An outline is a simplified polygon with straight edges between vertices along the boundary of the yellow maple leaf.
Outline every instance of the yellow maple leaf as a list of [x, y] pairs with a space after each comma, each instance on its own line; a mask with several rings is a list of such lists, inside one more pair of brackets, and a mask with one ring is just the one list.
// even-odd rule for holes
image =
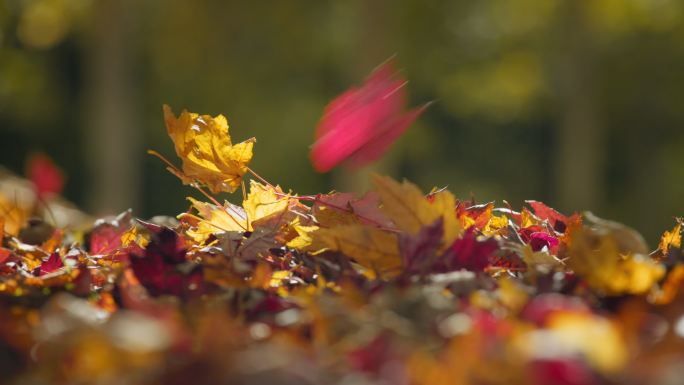
[[279, 186], [273, 187], [263, 185], [253, 180], [250, 180], [250, 191], [247, 197], [243, 202], [243, 207], [247, 216], [249, 230], [253, 230], [252, 226], [255, 222], [284, 214], [288, 207], [289, 201], [289, 197], [283, 197], [283, 193]]
[[224, 192], [234, 192], [240, 185], [241, 180], [253, 155], [252, 150], [255, 139], [251, 138], [243, 142], [233, 145], [231, 141], [227, 119], [222, 114], [215, 117], [208, 115], [201, 115], [184, 110], [177, 118], [168, 105], [163, 105], [164, 116], [168, 134], [174, 143], [177, 155], [182, 159], [182, 175], [178, 175], [184, 183], [189, 184], [196, 180], [206, 185], [213, 193]]
[[[238, 208], [226, 202], [225, 206], [218, 206], [208, 203], [199, 201], [192, 198], [188, 197], [193, 206], [202, 218], [197, 224], [197, 226], [187, 231], [188, 236], [192, 237], [196, 242], [201, 243], [205, 241], [211, 234], [230, 231], [245, 231], [247, 228], [247, 222], [243, 215], [237, 211]], [[187, 214], [181, 214], [181, 217]]]
[[312, 233], [315, 241], [323, 242], [330, 250], [338, 251], [352, 258], [361, 265], [378, 273], [384, 278], [389, 278], [399, 273], [402, 264], [396, 235], [368, 225], [346, 225], [328, 229], [320, 229]]
[[432, 204], [428, 201], [418, 187], [407, 181], [400, 183], [387, 176], [373, 175], [373, 182], [382, 202], [381, 210], [392, 220], [399, 229], [415, 234], [424, 226], [432, 224], [437, 218], [442, 217], [444, 221], [444, 233], [443, 242], [445, 246], [450, 245], [462, 232], [462, 227], [455, 214], [455, 198], [451, 192], [445, 190], [433, 195]]
[[500, 235], [502, 231], [506, 230], [508, 226], [508, 218], [504, 215], [498, 216], [492, 215], [486, 225], [482, 230], [482, 233], [487, 236]]
[[433, 195], [433, 200], [431, 204], [431, 207], [436, 217], [442, 216], [444, 223], [444, 232], [443, 241], [444, 247], [450, 246], [457, 238], [461, 236], [463, 229], [460, 222], [457, 217], [455, 211], [456, 203], [456, 199], [452, 193], [446, 190], [443, 190]]
[[418, 187], [407, 181], [400, 183], [387, 176], [373, 175], [373, 183], [380, 197], [382, 204], [382, 211], [402, 230], [415, 234], [424, 226], [433, 223], [440, 215], [436, 209], [432, 207]]
[[663, 254], [667, 254], [670, 247], [677, 248], [681, 247], [681, 224], [677, 224], [672, 231], [668, 232], [664, 232], [661, 238], [659, 245], [659, 249]]

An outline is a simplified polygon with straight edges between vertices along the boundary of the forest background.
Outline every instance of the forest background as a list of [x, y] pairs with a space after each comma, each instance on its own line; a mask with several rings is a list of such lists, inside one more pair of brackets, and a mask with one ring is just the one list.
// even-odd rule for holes
[[149, 147], [172, 156], [172, 145], [165, 134], [161, 104], [202, 113], [227, 115], [235, 142], [257, 136], [253, 168], [267, 179], [302, 194], [364, 188], [365, 172], [336, 171], [317, 175], [307, 159], [314, 129], [326, 103], [351, 85], [358, 84], [377, 65], [392, 56], [408, 80], [412, 105], [435, 101], [374, 169], [396, 177], [406, 177], [425, 189], [447, 185], [460, 199], [473, 197], [480, 202], [505, 199], [517, 209], [524, 199], [538, 199], [567, 212], [587, 209], [638, 228], [654, 247], [657, 237], [684, 208], [684, 3], [676, 0], [379, 0], [318, 1], [126, 0], [0, 0], [0, 165], [21, 174], [28, 155], [37, 150], [51, 155], [68, 175], [65, 196], [93, 214], [112, 214], [131, 207], [139, 217], [182, 212], [188, 207], [185, 197], [194, 193], [161, 168], [159, 160], [144, 154]]

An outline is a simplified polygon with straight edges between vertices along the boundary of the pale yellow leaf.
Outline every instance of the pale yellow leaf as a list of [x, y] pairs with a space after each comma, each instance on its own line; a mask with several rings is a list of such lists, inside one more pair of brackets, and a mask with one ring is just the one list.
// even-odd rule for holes
[[387, 278], [394, 276], [399, 273], [402, 265], [398, 245], [398, 241], [395, 234], [381, 230], [375, 227], [364, 225], [346, 225], [328, 229], [320, 229], [313, 233], [314, 238], [326, 245], [331, 250], [338, 251], [352, 258], [365, 267], [378, 272], [382, 277]]
[[247, 223], [244, 217], [237, 212], [238, 208], [228, 203], [224, 206], [218, 206], [208, 203], [199, 201], [189, 197], [189, 199], [201, 218], [196, 228], [188, 230], [187, 234], [197, 242], [202, 243], [212, 234], [224, 232], [236, 231], [240, 232], [247, 230]]
[[392, 220], [399, 229], [415, 234], [424, 226], [432, 224], [439, 217], [443, 218], [444, 228], [443, 247], [447, 247], [462, 234], [463, 228], [455, 213], [456, 200], [451, 192], [444, 190], [434, 194], [431, 202], [429, 202], [418, 187], [407, 181], [400, 183], [387, 176], [373, 175], [373, 183], [380, 197], [382, 204], [381, 210]]

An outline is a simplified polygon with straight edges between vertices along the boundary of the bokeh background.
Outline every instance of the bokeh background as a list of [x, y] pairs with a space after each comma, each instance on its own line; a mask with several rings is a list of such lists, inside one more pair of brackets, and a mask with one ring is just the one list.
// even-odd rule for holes
[[21, 175], [28, 153], [39, 150], [50, 154], [68, 174], [65, 196], [93, 214], [115, 213], [131, 206], [140, 217], [181, 212], [187, 208], [185, 197], [194, 193], [166, 171], [159, 160], [144, 154], [148, 147], [176, 159], [165, 131], [161, 111], [162, 103], [202, 113], [227, 115], [234, 141], [257, 136], [253, 168], [271, 181], [302, 194], [361, 187], [363, 174], [338, 171], [323, 175], [314, 172], [308, 160], [308, 147], [313, 141], [313, 131], [326, 103], [351, 85], [360, 83], [376, 65], [393, 55], [409, 82], [411, 105], [435, 101], [376, 168], [395, 177], [406, 177], [426, 189], [446, 185], [461, 198], [475, 197], [479, 201], [506, 200], [517, 209], [525, 199], [540, 199], [564, 211], [591, 209], [598, 215], [626, 222], [645, 234], [653, 246], [659, 233], [671, 226], [673, 217], [684, 213], [684, 2], [677, 0], [326, 0], [256, 1], [192, 0], [0, 0], [0, 164]]

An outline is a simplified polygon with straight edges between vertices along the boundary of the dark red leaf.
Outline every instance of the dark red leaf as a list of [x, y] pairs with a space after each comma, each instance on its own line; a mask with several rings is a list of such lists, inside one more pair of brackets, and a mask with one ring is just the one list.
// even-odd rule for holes
[[58, 253], [52, 253], [47, 260], [42, 263], [39, 268], [38, 275], [41, 276], [55, 271], [64, 266], [61, 257]]
[[399, 238], [399, 246], [405, 270], [410, 273], [419, 272], [427, 268], [427, 265], [435, 262], [435, 254], [441, 243], [444, 233], [443, 218], [439, 217], [433, 224], [423, 227], [418, 233], [414, 235], [402, 233]]
[[184, 296], [198, 294], [203, 291], [202, 280], [203, 274], [201, 266], [186, 261], [186, 250], [182, 239], [170, 228], [140, 221], [151, 232], [150, 241], [145, 250], [130, 252], [130, 265], [136, 277], [152, 296], [167, 295]]
[[115, 219], [100, 220], [96, 223], [94, 228], [88, 235], [88, 243], [90, 254], [111, 254], [122, 246], [121, 237], [126, 231], [130, 230], [133, 225], [132, 220], [132, 215], [130, 210], [120, 213]]
[[498, 244], [495, 239], [490, 238], [482, 241], [478, 240], [472, 227], [465, 232], [462, 238], [456, 240], [448, 251], [445, 256], [444, 261], [448, 270], [453, 270], [464, 269], [477, 272], [482, 272], [490, 263], [490, 259], [498, 249]]

